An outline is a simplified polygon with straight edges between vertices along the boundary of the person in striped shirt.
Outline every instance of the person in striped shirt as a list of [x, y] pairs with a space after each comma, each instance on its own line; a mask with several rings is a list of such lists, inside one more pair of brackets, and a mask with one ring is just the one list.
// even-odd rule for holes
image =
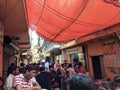
[[19, 75], [15, 76], [14, 81], [14, 88], [17, 90], [41, 90], [41, 87], [40, 86], [34, 77], [35, 77], [36, 73], [36, 68], [32, 65], [27, 65], [23, 70], [22, 72], [24, 72]]

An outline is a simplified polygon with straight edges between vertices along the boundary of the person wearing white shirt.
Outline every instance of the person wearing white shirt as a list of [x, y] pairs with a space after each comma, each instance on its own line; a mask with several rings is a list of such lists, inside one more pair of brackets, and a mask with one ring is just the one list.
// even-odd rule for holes
[[13, 86], [14, 76], [19, 74], [19, 67], [15, 66], [11, 66], [13, 67], [10, 67], [10, 71], [9, 69], [10, 73], [6, 79], [4, 87], [5, 90], [15, 90]]
[[45, 70], [48, 71], [49, 71], [49, 64], [48, 59], [45, 63]]

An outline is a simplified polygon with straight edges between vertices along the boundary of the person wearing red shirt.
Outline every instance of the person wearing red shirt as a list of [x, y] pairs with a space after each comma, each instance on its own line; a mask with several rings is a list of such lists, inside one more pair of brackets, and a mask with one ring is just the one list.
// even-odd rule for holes
[[81, 62], [78, 62], [77, 66], [78, 66], [75, 71], [76, 71], [77, 75], [78, 73], [82, 73], [86, 74], [86, 70], [83, 66]]

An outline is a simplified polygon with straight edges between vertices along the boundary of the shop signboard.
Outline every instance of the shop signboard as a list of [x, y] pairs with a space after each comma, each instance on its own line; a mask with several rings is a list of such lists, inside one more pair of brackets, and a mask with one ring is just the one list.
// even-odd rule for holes
[[117, 42], [113, 39], [106, 41], [102, 43], [103, 49], [104, 49], [103, 52], [104, 55], [115, 55], [117, 53], [119, 46]]
[[83, 52], [82, 47], [83, 46], [78, 46], [80, 47], [76, 47], [69, 49], [67, 49], [66, 52], [67, 54], [78, 53]]

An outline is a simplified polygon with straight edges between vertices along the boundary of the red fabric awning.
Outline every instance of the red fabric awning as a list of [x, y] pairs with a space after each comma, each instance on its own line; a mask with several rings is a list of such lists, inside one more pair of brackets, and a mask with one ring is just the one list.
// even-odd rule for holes
[[54, 42], [62, 43], [63, 42], [67, 42], [75, 39], [76, 38], [84, 36], [95, 32], [99, 30], [101, 30], [107, 27], [111, 26], [120, 22], [120, 7], [111, 3], [108, 2], [111, 1], [119, 1], [117, 0], [106, 0], [107, 2], [106, 4], [105, 0], [26, 0], [27, 11], [29, 23], [29, 26], [36, 31], [39, 35], [48, 40]]

